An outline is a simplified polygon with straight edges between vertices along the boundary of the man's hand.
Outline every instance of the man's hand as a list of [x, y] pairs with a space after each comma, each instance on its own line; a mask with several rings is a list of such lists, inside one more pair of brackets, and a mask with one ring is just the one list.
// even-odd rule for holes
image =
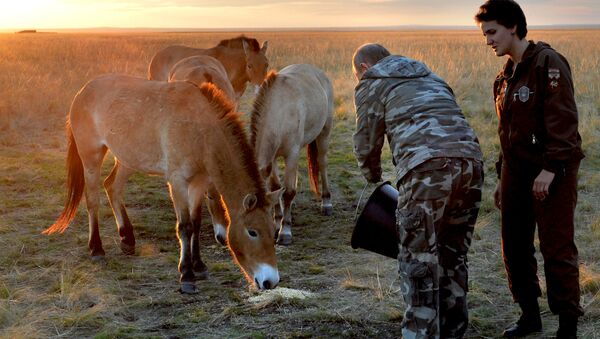
[[546, 170], [542, 170], [535, 180], [534, 179], [533, 189], [532, 189], [534, 197], [538, 200], [544, 200], [549, 194], [549, 189], [552, 182], [555, 176], [555, 174]]
[[501, 209], [501, 186], [500, 182], [498, 182], [494, 193], [494, 200], [495, 206], [499, 209]]
[[370, 177], [368, 178], [364, 178], [366, 179], [368, 183], [375, 184], [376, 184], [382, 181], [381, 177], [377, 178]]
[[381, 181], [382, 181], [381, 171], [376, 171], [374, 172], [370, 169], [365, 169], [362, 174], [368, 183], [377, 183]]

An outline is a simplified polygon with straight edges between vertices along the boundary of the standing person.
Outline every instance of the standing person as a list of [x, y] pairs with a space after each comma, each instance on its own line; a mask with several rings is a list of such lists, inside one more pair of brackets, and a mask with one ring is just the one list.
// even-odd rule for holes
[[380, 156], [385, 134], [392, 151], [399, 195], [396, 215], [399, 238], [399, 272], [402, 283], [402, 293], [407, 306], [402, 324], [403, 338], [461, 338], [467, 329], [468, 319], [466, 295], [467, 291], [467, 255], [480, 205], [483, 178], [482, 155], [477, 137], [467, 122], [449, 86], [423, 63], [403, 56], [392, 55], [380, 44], [365, 44], [356, 50], [353, 57], [353, 70], [359, 82], [355, 89], [356, 129], [353, 139], [355, 155], [362, 173], [369, 182], [379, 182], [382, 174]]
[[544, 262], [548, 301], [551, 311], [559, 316], [558, 338], [576, 338], [577, 320], [584, 313], [579, 303], [580, 295], [577, 247], [574, 242], [574, 212], [577, 198], [576, 181], [580, 161], [584, 156], [581, 149], [581, 138], [578, 132], [578, 117], [570, 68], [566, 59], [545, 43], [526, 40], [527, 28], [525, 16], [519, 5], [511, 0], [489, 0], [481, 6], [475, 18], [486, 38], [487, 45], [491, 46], [497, 56], [508, 55], [508, 60], [494, 82], [494, 97], [500, 122], [498, 128], [501, 146], [500, 159], [496, 165], [499, 181], [494, 195], [496, 206], [501, 210], [502, 224], [502, 250], [510, 288], [514, 301], [518, 303], [522, 311], [520, 319], [504, 331], [504, 337], [519, 337], [542, 330], [538, 299], [541, 295], [535, 257], [534, 234], [537, 223], [540, 247]]

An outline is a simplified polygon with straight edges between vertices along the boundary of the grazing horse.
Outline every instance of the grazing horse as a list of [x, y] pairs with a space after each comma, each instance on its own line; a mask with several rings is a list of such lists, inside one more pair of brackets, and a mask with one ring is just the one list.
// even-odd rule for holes
[[[262, 176], [269, 179], [270, 189], [281, 187], [277, 172], [277, 157], [283, 157], [285, 164], [283, 205], [275, 208], [275, 223], [281, 222], [278, 232], [277, 244], [287, 245], [291, 243], [291, 205], [296, 194], [297, 170], [301, 148], [307, 146], [308, 169], [311, 189], [316, 195], [320, 194], [322, 213], [326, 215], [332, 215], [332, 206], [327, 174], [327, 152], [333, 120], [333, 91], [332, 84], [323, 71], [311, 65], [297, 64], [285, 67], [279, 73], [271, 72], [261, 86], [253, 107], [251, 118], [251, 143], [255, 149], [258, 165]], [[318, 187], [319, 173], [321, 180], [321, 192]]]
[[200, 225], [202, 199], [208, 187], [214, 185], [225, 201], [231, 221], [227, 234], [228, 246], [233, 258], [249, 281], [261, 289], [273, 288], [280, 282], [275, 253], [271, 198], [266, 192], [264, 180], [259, 173], [253, 149], [248, 143], [242, 123], [232, 105], [213, 84], [204, 84], [198, 87], [188, 82], [167, 82], [151, 81], [130, 76], [113, 74], [99, 77], [86, 84], [75, 97], [70, 109], [67, 132], [69, 144], [67, 159], [67, 200], [60, 218], [43, 233], [64, 232], [74, 217], [84, 192], [89, 218], [89, 247], [93, 259], [104, 259], [98, 224], [99, 192], [102, 163], [108, 149], [115, 156], [115, 165], [104, 184], [121, 238], [121, 248], [127, 254], [133, 254], [135, 241], [122, 196], [125, 181], [135, 171], [164, 176], [168, 184], [177, 219], [177, 235], [180, 245], [179, 271], [182, 293], [196, 292], [194, 270], [201, 272], [200, 278], [207, 278], [207, 268], [194, 248], [198, 243], [192, 240], [193, 230]]
[[246, 88], [247, 82], [250, 82], [256, 85], [260, 85], [265, 78], [268, 68], [268, 60], [265, 54], [269, 43], [266, 40], [261, 47], [257, 40], [243, 36], [240, 36], [232, 39], [222, 40], [217, 46], [207, 49], [192, 48], [187, 46], [173, 45], [167, 47], [161, 50], [154, 55], [149, 66], [148, 77], [151, 80], [160, 80], [167, 81], [172, 67], [179, 61], [187, 57], [198, 55], [207, 55], [219, 60], [226, 70], [229, 79], [235, 91], [237, 97], [236, 101], [242, 96]]
[[[205, 55], [195, 56], [184, 58], [173, 66], [169, 75], [169, 81], [188, 81], [198, 86], [205, 82], [212, 83], [221, 89], [232, 102], [236, 102], [236, 95], [232, 86], [227, 77], [226, 71], [222, 64], [215, 58]], [[226, 212], [226, 208], [220, 195], [212, 184], [207, 191], [207, 205], [212, 218], [215, 240], [222, 245], [226, 245], [226, 231], [230, 221], [229, 217]], [[198, 237], [199, 232], [194, 231], [194, 241], [199, 241]], [[198, 250], [198, 247], [193, 248]]]

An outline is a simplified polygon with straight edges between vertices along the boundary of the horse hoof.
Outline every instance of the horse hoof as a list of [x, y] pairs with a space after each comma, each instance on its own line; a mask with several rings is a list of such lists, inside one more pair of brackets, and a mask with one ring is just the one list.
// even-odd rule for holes
[[130, 245], [123, 242], [120, 243], [120, 247], [121, 249], [123, 254], [128, 255], [134, 255], [135, 253], [135, 246]]
[[193, 282], [189, 282], [185, 281], [187, 282], [181, 282], [181, 286], [180, 287], [179, 292], [183, 294], [196, 294], [199, 292], [198, 291], [194, 283]]
[[209, 277], [209, 273], [207, 269], [203, 270], [205, 271], [200, 272], [196, 272], [195, 275], [195, 279], [196, 281], [203, 280], [207, 280]]
[[107, 263], [106, 259], [104, 255], [95, 255], [91, 257], [91, 259], [93, 263], [106, 265]]
[[323, 216], [329, 216], [333, 215], [333, 209], [332, 205], [323, 205], [321, 211]]
[[280, 233], [277, 239], [277, 243], [278, 245], [287, 246], [291, 244], [292, 242], [292, 235], [290, 234], [286, 234]]

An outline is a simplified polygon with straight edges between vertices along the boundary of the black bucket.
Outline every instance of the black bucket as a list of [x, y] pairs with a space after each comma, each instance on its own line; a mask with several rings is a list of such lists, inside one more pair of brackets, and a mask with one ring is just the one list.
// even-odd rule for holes
[[351, 239], [351, 245], [353, 249], [361, 248], [392, 258], [396, 259], [399, 253], [398, 244], [398, 236], [396, 224], [396, 210], [399, 193], [389, 182], [385, 182], [376, 188], [369, 198], [357, 220]]

